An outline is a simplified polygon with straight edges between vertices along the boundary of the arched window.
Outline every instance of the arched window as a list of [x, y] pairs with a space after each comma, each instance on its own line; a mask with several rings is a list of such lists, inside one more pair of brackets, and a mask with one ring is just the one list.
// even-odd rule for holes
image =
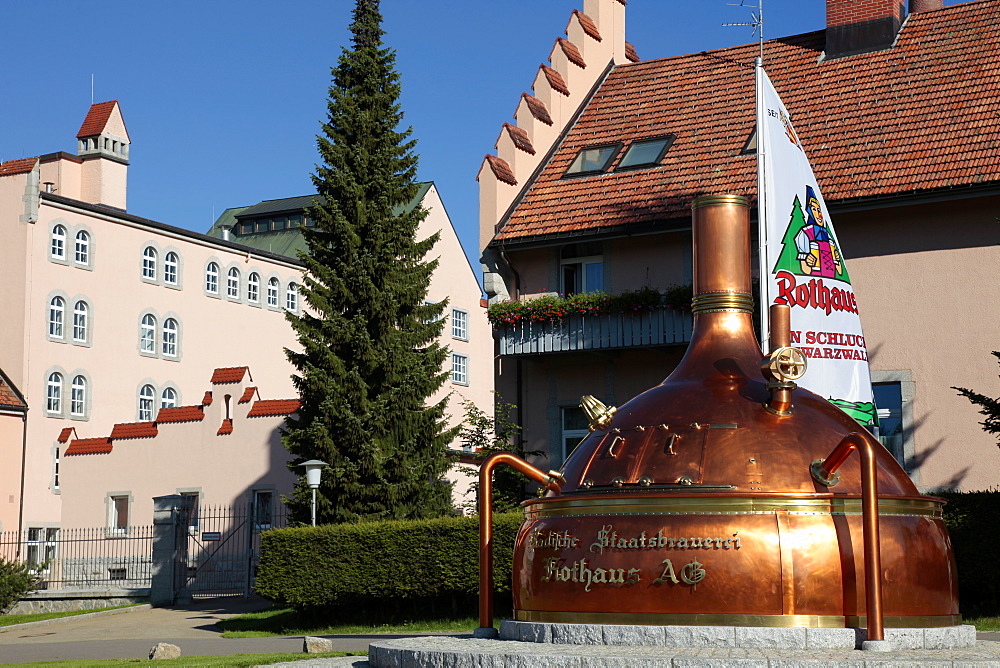
[[162, 355], [172, 357], [177, 357], [177, 339], [178, 325], [176, 320], [172, 318], [168, 318], [163, 322], [162, 343]]
[[59, 372], [54, 372], [49, 375], [47, 380], [46, 409], [48, 413], [61, 413], [62, 407], [61, 402], [63, 377]]
[[73, 340], [77, 342], [86, 342], [88, 334], [88, 317], [89, 309], [86, 302], [80, 300], [74, 305], [73, 322]]
[[279, 282], [277, 278], [272, 278], [268, 280], [267, 295], [267, 305], [273, 307], [278, 307]]
[[248, 278], [247, 291], [247, 297], [249, 302], [254, 303], [259, 303], [260, 275], [256, 272], [251, 272]]
[[147, 314], [141, 319], [140, 336], [140, 352], [155, 353], [155, 348], [156, 319], [152, 314]]
[[143, 250], [142, 269], [142, 277], [145, 279], [154, 280], [156, 279], [157, 263], [157, 252], [153, 247], [148, 246]]
[[205, 277], [205, 291], [211, 294], [218, 294], [219, 266], [216, 262], [211, 262], [207, 265]]
[[178, 269], [179, 261], [177, 253], [174, 252], [170, 252], [166, 254], [164, 261], [164, 283], [171, 285], [176, 285], [178, 282]]
[[71, 389], [70, 414], [73, 416], [81, 417], [85, 415], [86, 400], [87, 382], [83, 375], [78, 375], [73, 378]]
[[163, 390], [161, 397], [160, 408], [172, 408], [176, 406], [177, 398], [176, 391], [172, 388], [168, 387]]
[[138, 401], [138, 420], [145, 422], [153, 421], [153, 413], [154, 389], [152, 385], [146, 384], [140, 389]]
[[298, 293], [297, 291], [298, 287], [296, 283], [290, 282], [287, 287], [286, 294], [286, 308], [288, 311], [295, 312], [297, 311], [298, 297]]
[[74, 258], [76, 263], [85, 265], [89, 263], [89, 234], [85, 231], [80, 230], [76, 235], [75, 240], [75, 253]]
[[233, 298], [239, 298], [239, 285], [240, 273], [237, 268], [234, 267], [229, 269], [227, 280], [227, 296]]
[[63, 298], [56, 296], [51, 299], [49, 307], [48, 330], [49, 336], [55, 338], [63, 338], [63, 333], [64, 314], [65, 308], [65, 302]]
[[52, 228], [51, 237], [50, 254], [51, 258], [61, 260], [65, 259], [65, 246], [67, 233], [66, 228], [62, 225], [56, 225]]

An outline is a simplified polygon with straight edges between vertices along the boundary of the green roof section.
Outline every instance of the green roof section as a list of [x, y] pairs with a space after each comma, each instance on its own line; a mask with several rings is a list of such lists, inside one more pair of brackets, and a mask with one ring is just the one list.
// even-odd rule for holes
[[[297, 259], [299, 252], [306, 250], [306, 244], [300, 229], [296, 228], [239, 234], [237, 226], [243, 221], [282, 215], [301, 214], [312, 205], [314, 200], [322, 199], [315, 195], [305, 195], [296, 197], [268, 200], [249, 206], [227, 208], [219, 217], [208, 231], [206, 235], [222, 239], [224, 227], [231, 229], [230, 240], [249, 247]], [[422, 182], [415, 197], [408, 203], [393, 208], [393, 214], [398, 216], [411, 210], [421, 202], [433, 184], [432, 182]]]

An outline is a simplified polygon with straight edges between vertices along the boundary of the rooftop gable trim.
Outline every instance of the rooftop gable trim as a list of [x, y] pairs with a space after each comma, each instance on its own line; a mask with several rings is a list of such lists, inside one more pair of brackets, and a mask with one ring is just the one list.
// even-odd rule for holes
[[518, 184], [512, 170], [507, 162], [500, 158], [491, 154], [487, 154], [484, 159], [489, 166], [495, 177], [500, 181], [509, 185], [515, 186]]
[[529, 111], [535, 119], [549, 126], [553, 125], [553, 120], [543, 102], [537, 98], [524, 91], [521, 96], [527, 106]]
[[509, 135], [516, 148], [534, 156], [536, 152], [525, 130], [515, 125], [505, 122], [502, 127]]
[[216, 368], [213, 373], [211, 380], [211, 384], [225, 384], [241, 382], [245, 376], [249, 377], [252, 382], [248, 366], [240, 366], [238, 367], [232, 367]]
[[570, 92], [563, 78], [560, 73], [551, 67], [544, 64], [539, 66], [550, 86], [558, 92], [566, 96], [570, 96]]
[[92, 104], [77, 135], [77, 138], [89, 137], [99, 135], [103, 132], [115, 109], [118, 104], [117, 100]]
[[581, 11], [577, 9], [573, 9], [572, 14], [578, 21], [586, 34], [600, 43], [602, 38], [596, 25], [592, 19]]
[[583, 68], [586, 68], [586, 64], [579, 50], [575, 45], [564, 38], [560, 37], [555, 40], [571, 63]]
[[0, 407], [9, 410], [26, 413], [28, 409], [28, 405], [26, 400], [20, 390], [16, 387], [5, 373], [0, 368]]

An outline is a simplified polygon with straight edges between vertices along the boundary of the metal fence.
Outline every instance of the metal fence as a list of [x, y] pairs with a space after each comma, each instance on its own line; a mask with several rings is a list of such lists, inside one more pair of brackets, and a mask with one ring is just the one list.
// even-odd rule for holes
[[104, 527], [70, 529], [50, 528], [28, 528], [22, 532], [12, 531], [0, 533], [0, 555], [8, 560], [24, 561], [42, 576], [41, 590], [88, 590], [110, 588], [149, 588], [152, 572], [152, 553], [153, 525], [143, 526], [130, 526], [125, 532]]
[[270, 499], [256, 499], [246, 505], [196, 508], [192, 515], [187, 547], [188, 589], [194, 597], [237, 595], [248, 595], [252, 590], [260, 557], [260, 535], [262, 531], [287, 526], [287, 512], [284, 504], [272, 504]]

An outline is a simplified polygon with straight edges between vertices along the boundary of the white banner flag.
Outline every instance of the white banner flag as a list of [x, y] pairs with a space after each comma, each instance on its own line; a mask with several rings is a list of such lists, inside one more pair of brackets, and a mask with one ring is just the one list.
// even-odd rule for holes
[[763, 304], [788, 304], [791, 308], [791, 343], [808, 355], [808, 369], [799, 384], [832, 402], [861, 423], [868, 424], [876, 419], [867, 354], [855, 297], [840, 244], [813, 172], [792, 124], [790, 116], [762, 67], [757, 66], [757, 143], [759, 164], [761, 255], [762, 299]]

